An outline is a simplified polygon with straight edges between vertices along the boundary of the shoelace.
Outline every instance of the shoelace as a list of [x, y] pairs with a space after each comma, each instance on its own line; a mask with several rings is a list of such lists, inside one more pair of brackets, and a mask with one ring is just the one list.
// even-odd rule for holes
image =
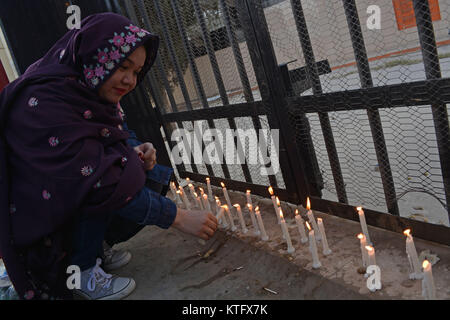
[[88, 281], [87, 286], [88, 290], [93, 291], [95, 290], [96, 286], [97, 283], [103, 287], [104, 288], [109, 288], [112, 281], [112, 275], [110, 274], [105, 273], [101, 267], [100, 266], [102, 260], [98, 258], [97, 258], [96, 262], [96, 266], [91, 270], [90, 275], [91, 275]]

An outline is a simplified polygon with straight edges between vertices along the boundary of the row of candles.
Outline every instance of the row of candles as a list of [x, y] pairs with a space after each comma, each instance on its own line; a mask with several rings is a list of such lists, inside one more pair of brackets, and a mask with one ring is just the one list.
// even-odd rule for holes
[[[315, 269], [321, 268], [316, 241], [322, 242], [322, 253], [326, 256], [332, 253], [327, 240], [323, 219], [319, 218], [316, 220], [312, 211], [309, 198], [307, 198], [306, 215], [309, 222], [305, 222], [300, 215], [298, 209], [295, 210], [295, 219], [300, 238], [301, 243], [309, 242], [309, 250], [311, 253], [313, 262], [311, 266]], [[424, 260], [422, 264], [422, 272], [421, 267], [410, 229], [406, 229], [404, 233], [406, 237], [406, 251], [411, 270], [410, 279], [422, 279], [422, 295], [428, 299], [436, 299], [435, 287], [432, 272], [431, 262]], [[247, 229], [240, 205], [238, 204], [231, 205], [231, 201], [224, 183], [221, 182], [222, 189], [226, 204], [222, 205], [218, 197], [214, 196], [216, 207], [216, 217], [223, 228], [230, 228], [233, 232], [238, 229], [234, 223], [233, 217], [230, 211], [233, 206], [236, 209], [240, 225], [243, 233], [246, 234], [249, 230]], [[366, 268], [371, 265], [376, 265], [375, 249], [370, 239], [364, 212], [362, 207], [357, 207], [362, 233], [356, 235], [360, 242], [363, 267]], [[260, 236], [262, 241], [268, 241], [269, 238], [265, 229], [258, 205], [253, 209], [253, 205], [251, 197], [251, 190], [246, 190], [247, 206], [253, 227], [255, 236]], [[270, 185], [267, 191], [269, 191], [278, 222], [281, 228], [283, 238], [286, 242], [287, 246], [287, 252], [291, 253], [295, 252], [284, 216], [282, 210], [279, 198], [274, 195], [273, 189]], [[208, 195], [200, 188], [200, 196], [196, 193], [193, 184], [186, 178], [191, 195], [198, 208], [212, 212], [210, 202], [213, 198], [213, 194], [209, 178], [206, 178]], [[188, 211], [192, 207], [182, 186], [177, 189], [173, 181], [170, 185], [172, 193], [178, 204], [183, 203]], [[309, 232], [307, 236], [304, 228], [305, 224]], [[382, 287], [378, 287], [372, 292]], [[369, 276], [366, 272], [365, 277]]]

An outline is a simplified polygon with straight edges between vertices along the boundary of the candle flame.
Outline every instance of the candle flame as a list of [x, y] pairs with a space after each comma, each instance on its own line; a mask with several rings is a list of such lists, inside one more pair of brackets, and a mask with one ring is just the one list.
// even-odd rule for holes
[[190, 178], [188, 177], [187, 176], [185, 180], [190, 181]]
[[222, 181], [221, 184], [222, 188], [225, 188], [225, 185]]
[[362, 207], [360, 206], [356, 208], [359, 212], [360, 211], [362, 210]]
[[240, 206], [241, 205], [237, 204], [232, 205], [236, 208], [240, 208]]
[[410, 236], [411, 229], [407, 229], [406, 230], [405, 229], [403, 233], [405, 234], [403, 235]]
[[246, 193], [251, 193], [251, 190], [246, 190]]
[[280, 206], [280, 201], [278, 197], [276, 197], [276, 200], [277, 206], [281, 207]]
[[307, 210], [310, 210], [311, 208], [310, 200], [308, 196], [307, 198], [307, 205], [306, 206]]
[[362, 240], [364, 237], [365, 236], [361, 233], [357, 235], [358, 239]]
[[208, 198], [207, 194], [203, 194], [203, 198], [206, 200], [208, 200]]
[[197, 199], [198, 196], [196, 192], [193, 192], [194, 195]]
[[274, 194], [273, 191], [273, 189], [270, 185], [268, 189], [268, 190], [271, 196]]
[[224, 209], [228, 210], [228, 206], [226, 205], [222, 205], [221, 207], [226, 208]]
[[308, 222], [306, 222], [306, 225], [309, 231], [310, 230], [311, 232], [311, 228]]
[[194, 186], [190, 183], [188, 184], [189, 188], [193, 187]]
[[203, 194], [204, 193], [204, 189], [200, 187], [199, 188], [200, 192]]
[[221, 204], [220, 200], [218, 199], [215, 200], [217, 205], [220, 206]]
[[255, 208], [255, 212], [259, 212], [259, 206], [256, 206]]
[[252, 211], [252, 205], [248, 203], [247, 202], [247, 206], [250, 211]]
[[214, 196], [216, 201], [220, 199], [219, 198], [218, 196]]
[[317, 218], [318, 223], [322, 223], [323, 219], [322, 221], [322, 218]]
[[370, 252], [374, 250], [372, 246], [365, 246], [366, 250], [368, 250]]
[[280, 207], [279, 214], [281, 219], [283, 219], [284, 218], [283, 213], [281, 208]]
[[424, 269], [428, 267], [429, 263], [429, 261], [428, 260], [424, 260], [422, 266]]
[[296, 208], [295, 213], [296, 216], [299, 215], [299, 210], [297, 209]]
[[175, 192], [180, 194], [181, 192], [182, 191], [178, 190]]
[[206, 181], [209, 182], [210, 180], [209, 176], [208, 178], [207, 176]]

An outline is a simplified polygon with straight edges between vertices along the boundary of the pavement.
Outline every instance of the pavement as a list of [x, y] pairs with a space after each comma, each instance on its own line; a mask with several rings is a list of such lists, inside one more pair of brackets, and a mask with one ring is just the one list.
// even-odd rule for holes
[[[154, 226], [148, 226], [127, 242], [119, 244], [114, 248], [128, 250], [134, 255], [129, 264], [114, 272], [119, 275], [133, 277], [137, 284], [135, 291], [125, 299], [132, 300], [269, 300], [388, 300], [396, 299], [409, 300], [422, 300], [422, 280], [409, 280], [409, 265], [405, 250], [405, 236], [400, 234], [369, 226], [369, 233], [376, 252], [376, 261], [381, 270], [382, 289], [371, 293], [366, 286], [367, 279], [357, 270], [362, 266], [359, 241], [355, 236], [362, 231], [359, 223], [320, 212], [314, 211], [315, 217], [323, 219], [329, 245], [333, 253], [325, 257], [322, 253], [322, 246], [318, 242], [319, 258], [323, 266], [318, 269], [312, 269], [312, 259], [307, 245], [300, 242], [293, 211], [297, 207], [282, 202], [283, 210], [295, 250], [291, 255], [286, 252], [287, 246], [281, 236], [281, 229], [277, 222], [271, 200], [253, 196], [254, 206], [259, 205], [269, 239], [266, 243], [253, 234], [253, 229], [248, 211], [243, 210], [248, 232], [219, 229], [209, 241], [201, 243], [198, 239], [171, 228], [164, 230]], [[414, 238], [418, 254], [425, 250], [435, 259], [433, 270], [437, 299], [450, 300], [450, 247]], [[232, 203], [245, 204], [245, 193], [229, 192]], [[221, 190], [214, 187], [214, 193], [224, 201]], [[299, 208], [306, 222], [304, 208]]]

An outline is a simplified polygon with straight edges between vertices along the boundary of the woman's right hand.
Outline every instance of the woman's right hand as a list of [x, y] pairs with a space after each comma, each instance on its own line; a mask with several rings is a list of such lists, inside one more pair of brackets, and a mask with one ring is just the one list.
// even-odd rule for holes
[[193, 235], [205, 240], [209, 240], [213, 235], [217, 229], [218, 225], [218, 222], [216, 218], [210, 211], [188, 210], [177, 208], [177, 214], [172, 226], [185, 233]]

